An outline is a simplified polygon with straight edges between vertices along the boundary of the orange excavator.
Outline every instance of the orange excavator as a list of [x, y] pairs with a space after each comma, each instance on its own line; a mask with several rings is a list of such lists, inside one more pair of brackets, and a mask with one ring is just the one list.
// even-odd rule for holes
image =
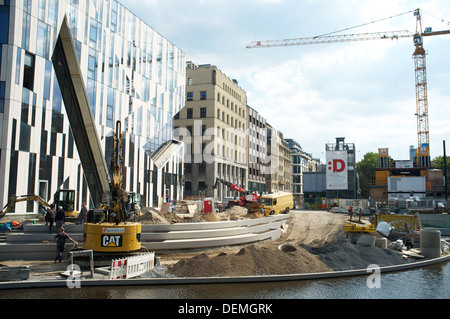
[[216, 178], [216, 184], [211, 188], [217, 189], [219, 182], [225, 185], [233, 190], [237, 191], [240, 195], [238, 200], [229, 202], [226, 208], [230, 208], [236, 205], [247, 208], [249, 212], [262, 212], [264, 204], [260, 199], [258, 195], [239, 186], [219, 178]]

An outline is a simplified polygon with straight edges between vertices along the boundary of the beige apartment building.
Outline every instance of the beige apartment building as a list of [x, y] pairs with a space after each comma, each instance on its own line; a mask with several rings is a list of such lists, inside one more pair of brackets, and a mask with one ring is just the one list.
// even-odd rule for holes
[[263, 194], [267, 192], [266, 180], [265, 180], [267, 157], [267, 135], [266, 120], [256, 110], [249, 106], [247, 107], [248, 117], [248, 191], [255, 192], [258, 194]]
[[185, 196], [203, 196], [214, 197], [221, 201], [224, 197], [237, 196], [236, 192], [219, 182], [217, 189], [213, 189], [217, 178], [236, 184], [247, 189], [247, 162], [248, 154], [246, 133], [247, 129], [247, 101], [246, 92], [238, 85], [237, 81], [229, 78], [215, 66], [210, 64], [198, 65], [188, 61], [186, 71], [186, 100], [185, 107], [174, 117], [174, 136], [185, 143], [184, 173]]
[[266, 123], [267, 131], [267, 145], [268, 155], [270, 160], [266, 167], [266, 183], [268, 192], [278, 192], [283, 191], [288, 192], [292, 192], [291, 187], [291, 151], [288, 144], [283, 138], [283, 134], [271, 126], [270, 124]]
[[279, 132], [281, 136], [280, 151], [279, 153], [280, 157], [279, 162], [278, 183], [279, 187], [278, 191], [292, 192], [291, 183], [291, 150], [289, 149], [289, 145], [287, 141], [283, 138], [283, 134]]

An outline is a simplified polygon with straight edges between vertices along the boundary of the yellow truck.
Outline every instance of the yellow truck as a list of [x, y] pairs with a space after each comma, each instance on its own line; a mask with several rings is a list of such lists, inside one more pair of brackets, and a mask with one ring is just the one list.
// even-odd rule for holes
[[292, 193], [282, 192], [277, 193], [273, 193], [264, 195], [261, 198], [264, 203], [265, 214], [266, 216], [276, 214], [283, 213], [287, 213], [294, 208], [294, 201]]

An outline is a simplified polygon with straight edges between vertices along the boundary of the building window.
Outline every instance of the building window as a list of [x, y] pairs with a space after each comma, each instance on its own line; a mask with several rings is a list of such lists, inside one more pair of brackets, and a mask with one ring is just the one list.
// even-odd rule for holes
[[200, 108], [200, 118], [206, 118], [206, 108]]
[[5, 90], [6, 82], [4, 81], [0, 81], [0, 113], [2, 113], [4, 112], [5, 94]]
[[193, 110], [192, 108], [188, 108], [187, 111], [187, 117], [188, 119], [192, 119], [193, 117]]
[[114, 90], [112, 88], [108, 88], [107, 102], [106, 117], [106, 126], [111, 128], [113, 127], [114, 119], [115, 98]]
[[187, 92], [187, 101], [193, 101], [193, 92]]
[[50, 32], [50, 26], [45, 23], [41, 21], [38, 21], [37, 36], [36, 47], [36, 51], [37, 55], [41, 56], [47, 59], [48, 59], [49, 53], [49, 45], [48, 40]]
[[207, 92], [205, 91], [201, 91], [200, 94], [200, 100], [206, 100], [207, 98]]
[[33, 91], [34, 85], [34, 78], [35, 68], [34, 64], [35, 60], [35, 56], [27, 52], [25, 53], [24, 66], [23, 86], [31, 91]]
[[198, 190], [201, 191], [205, 190], [207, 189], [207, 185], [206, 182], [202, 181], [199, 181], [198, 184]]
[[198, 165], [198, 173], [206, 173], [206, 163], [204, 162], [200, 163]]

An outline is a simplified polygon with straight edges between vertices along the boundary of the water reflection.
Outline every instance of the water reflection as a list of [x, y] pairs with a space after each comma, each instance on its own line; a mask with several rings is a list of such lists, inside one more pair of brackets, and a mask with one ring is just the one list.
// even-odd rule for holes
[[450, 297], [450, 263], [446, 262], [442, 264], [406, 271], [382, 274], [380, 278], [380, 288], [369, 288], [367, 284], [367, 276], [362, 276], [333, 279], [284, 282], [228, 284], [169, 285], [159, 286], [105, 287], [90, 287], [77, 289], [61, 288], [32, 289], [0, 291], [0, 298], [22, 298], [45, 299], [63, 298], [76, 299], [208, 299], [441, 299]]

